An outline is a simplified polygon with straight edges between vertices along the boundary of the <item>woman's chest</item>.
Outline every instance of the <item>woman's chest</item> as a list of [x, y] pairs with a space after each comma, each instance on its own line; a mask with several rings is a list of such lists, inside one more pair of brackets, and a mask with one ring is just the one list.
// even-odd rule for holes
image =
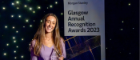
[[55, 52], [53, 47], [54, 46], [50, 47], [45, 46], [41, 48], [40, 53], [40, 57], [45, 60], [46, 60], [55, 59], [53, 60], [57, 59], [56, 52]]
[[40, 55], [43, 57], [50, 57], [48, 56], [52, 55], [53, 51], [53, 47], [49, 47], [43, 46], [45, 47], [42, 47], [40, 51]]

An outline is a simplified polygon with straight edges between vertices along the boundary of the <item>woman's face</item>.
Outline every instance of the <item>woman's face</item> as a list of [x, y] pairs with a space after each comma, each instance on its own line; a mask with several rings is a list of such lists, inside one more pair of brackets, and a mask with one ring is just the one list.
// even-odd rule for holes
[[46, 19], [45, 25], [45, 29], [47, 33], [51, 33], [54, 29], [56, 24], [56, 18], [52, 16], [48, 16]]

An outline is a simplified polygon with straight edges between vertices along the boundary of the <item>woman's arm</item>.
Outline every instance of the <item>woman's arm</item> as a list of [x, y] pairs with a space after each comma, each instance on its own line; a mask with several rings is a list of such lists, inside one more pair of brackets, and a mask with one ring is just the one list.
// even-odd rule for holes
[[29, 50], [30, 48], [30, 52], [31, 60], [37, 60], [37, 56], [35, 56], [34, 51], [35, 40], [34, 39], [31, 43]]
[[65, 39], [61, 38], [62, 50], [62, 57], [65, 58], [66, 58], [66, 52], [64, 40]]

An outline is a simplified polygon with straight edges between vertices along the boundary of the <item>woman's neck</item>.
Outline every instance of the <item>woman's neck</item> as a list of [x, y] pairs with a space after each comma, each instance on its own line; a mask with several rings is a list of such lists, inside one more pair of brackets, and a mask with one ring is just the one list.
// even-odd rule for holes
[[45, 35], [45, 39], [48, 39], [46, 40], [51, 39], [52, 39], [52, 33], [46, 33]]

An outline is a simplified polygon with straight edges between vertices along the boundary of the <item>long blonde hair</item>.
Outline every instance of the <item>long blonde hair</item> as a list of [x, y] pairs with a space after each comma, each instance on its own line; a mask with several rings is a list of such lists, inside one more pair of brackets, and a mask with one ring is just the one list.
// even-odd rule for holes
[[33, 40], [35, 40], [36, 41], [34, 47], [34, 54], [37, 56], [39, 56], [41, 48], [43, 44], [42, 42], [45, 36], [45, 25], [46, 19], [48, 16], [52, 16], [56, 18], [56, 23], [55, 27], [53, 31], [53, 41], [54, 45], [58, 50], [61, 56], [62, 54], [62, 53], [61, 49], [62, 51], [61, 46], [60, 37], [59, 28], [58, 19], [56, 15], [52, 13], [49, 13], [45, 15], [42, 20], [43, 20], [40, 25], [37, 31], [34, 36]]

